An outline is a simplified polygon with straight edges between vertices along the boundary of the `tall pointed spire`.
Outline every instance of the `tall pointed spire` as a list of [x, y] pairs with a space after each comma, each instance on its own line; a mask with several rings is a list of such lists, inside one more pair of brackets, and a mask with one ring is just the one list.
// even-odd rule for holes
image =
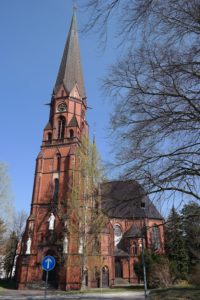
[[65, 89], [66, 87], [67, 92], [72, 92], [71, 91], [76, 83], [77, 83], [80, 94], [80, 95], [83, 99], [86, 95], [85, 96], [85, 91], [82, 70], [80, 55], [80, 52], [78, 34], [77, 24], [76, 17], [76, 10], [74, 6], [74, 10], [70, 28], [67, 39], [63, 55], [58, 74], [54, 90], [56, 92], [60, 85], [64, 83]]

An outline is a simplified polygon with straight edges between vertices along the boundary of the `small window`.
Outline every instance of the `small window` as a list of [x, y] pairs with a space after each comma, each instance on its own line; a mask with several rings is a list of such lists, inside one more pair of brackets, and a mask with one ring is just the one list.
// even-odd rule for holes
[[48, 142], [51, 142], [52, 140], [52, 133], [50, 132], [48, 132], [47, 137]]
[[74, 133], [73, 129], [70, 129], [70, 133], [69, 131], [70, 134], [70, 138], [73, 138], [74, 137]]

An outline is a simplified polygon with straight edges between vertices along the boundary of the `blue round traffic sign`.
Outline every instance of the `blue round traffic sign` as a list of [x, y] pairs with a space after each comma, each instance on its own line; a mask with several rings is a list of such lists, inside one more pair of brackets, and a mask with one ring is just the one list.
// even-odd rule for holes
[[43, 270], [47, 271], [47, 272], [52, 270], [53, 269], [54, 269], [56, 262], [54, 257], [49, 255], [47, 256], [45, 256], [42, 260], [42, 261], [41, 265]]

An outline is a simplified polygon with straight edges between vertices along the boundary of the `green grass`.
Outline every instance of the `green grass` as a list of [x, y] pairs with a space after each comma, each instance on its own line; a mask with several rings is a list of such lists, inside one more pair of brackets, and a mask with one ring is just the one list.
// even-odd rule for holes
[[153, 290], [151, 291], [149, 296], [149, 300], [196, 300], [200, 299], [200, 288], [189, 288], [173, 287], [175, 288], [161, 289]]

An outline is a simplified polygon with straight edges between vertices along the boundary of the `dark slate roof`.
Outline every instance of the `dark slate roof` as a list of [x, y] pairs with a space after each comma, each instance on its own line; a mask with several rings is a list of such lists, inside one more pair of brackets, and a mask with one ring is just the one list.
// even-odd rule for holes
[[123, 257], [128, 257], [129, 255], [126, 251], [117, 247], [115, 247], [114, 256]]
[[[145, 217], [152, 219], [164, 219], [150, 200], [146, 195], [144, 190], [138, 182], [131, 180], [128, 181], [116, 181], [108, 182], [101, 184], [101, 190], [102, 208], [103, 212], [111, 218], [132, 219], [137, 219]], [[140, 207], [145, 203], [145, 209]]]
[[56, 91], [62, 83], [63, 83], [65, 87], [68, 92], [72, 92], [71, 91], [77, 82], [78, 86], [81, 97], [85, 97], [85, 91], [82, 70], [80, 55], [80, 52], [77, 25], [75, 12], [72, 18], [72, 19], [72, 20], [65, 47], [57, 78], [54, 90]]
[[127, 230], [123, 236], [125, 238], [132, 238], [141, 237], [141, 232], [140, 228], [139, 228], [134, 224], [129, 228], [131, 229]]
[[75, 115], [74, 114], [68, 125], [68, 127], [79, 127], [77, 119]]

